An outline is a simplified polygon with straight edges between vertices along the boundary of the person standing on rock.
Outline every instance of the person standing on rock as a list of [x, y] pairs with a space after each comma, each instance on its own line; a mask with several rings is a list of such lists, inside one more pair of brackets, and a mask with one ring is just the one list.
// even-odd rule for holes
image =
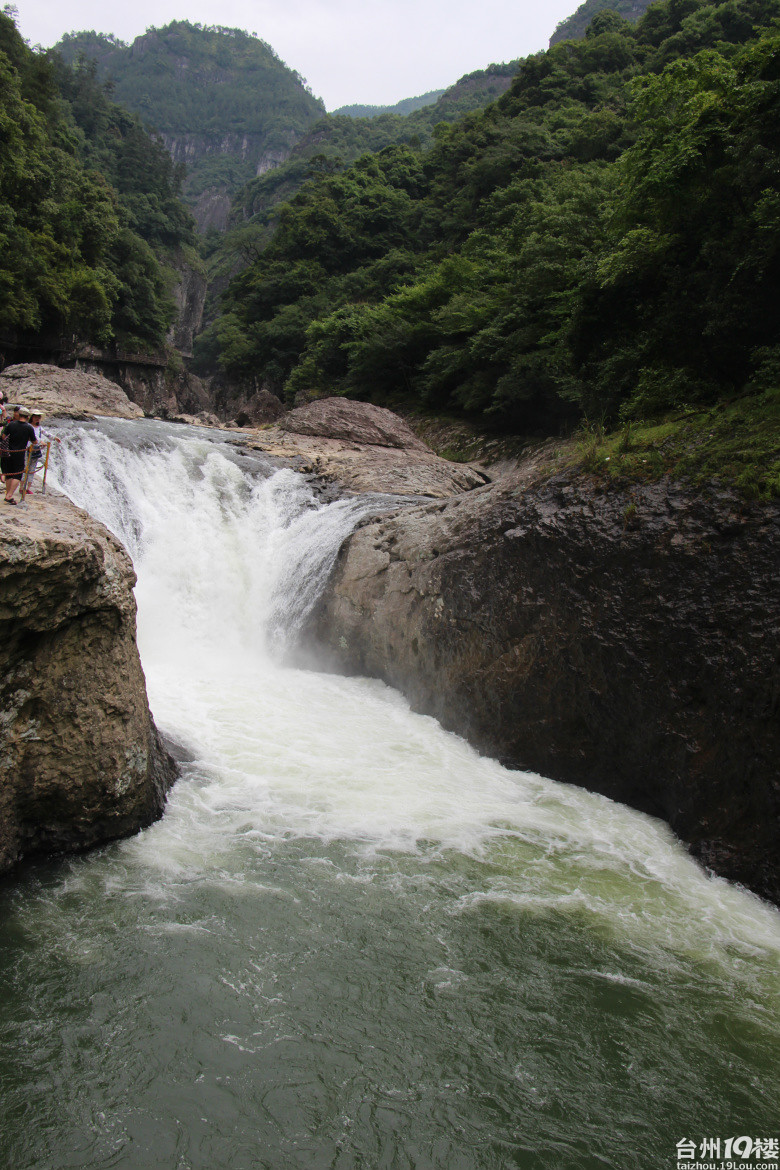
[[32, 451], [27, 484], [26, 495], [32, 494], [33, 488], [33, 477], [39, 469], [43, 456], [41, 446], [46, 441], [62, 442], [56, 435], [51, 441], [42, 432], [42, 416], [40, 411], [32, 410], [30, 417], [30, 424], [36, 435], [36, 444]]
[[5, 441], [3, 447], [9, 453], [0, 457], [0, 465], [5, 478], [5, 504], [16, 505], [17, 501], [13, 497], [23, 477], [27, 447], [31, 444], [35, 445], [37, 441], [35, 432], [29, 422], [29, 410], [21, 406], [18, 421], [14, 419], [4, 425], [0, 433]]

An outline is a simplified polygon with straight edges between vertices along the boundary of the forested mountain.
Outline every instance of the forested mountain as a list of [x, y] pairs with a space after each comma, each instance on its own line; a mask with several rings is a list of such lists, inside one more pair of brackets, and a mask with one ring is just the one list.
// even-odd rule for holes
[[518, 68], [518, 61], [511, 61], [466, 75], [448, 89], [434, 102], [407, 114], [387, 113], [369, 117], [329, 115], [314, 125], [293, 150], [288, 161], [247, 184], [238, 195], [236, 203], [242, 222], [262, 215], [293, 194], [312, 173], [338, 170], [365, 154], [377, 152], [388, 146], [402, 144], [424, 149], [433, 142], [435, 127], [440, 123], [453, 123], [472, 111], [482, 109], [507, 91]]
[[381, 114], [393, 114], [404, 115], [434, 103], [444, 94], [445, 90], [436, 90], [415, 97], [404, 99], [391, 106], [354, 104], [338, 108], [332, 112], [334, 116], [345, 115], [355, 118], [360, 117], [375, 117]]
[[113, 103], [96, 79], [94, 67], [81, 64], [74, 67], [31, 51], [18, 33], [8, 9], [0, 15], [0, 133], [4, 145], [0, 156], [0, 339], [5, 347], [43, 344], [50, 339], [147, 350], [162, 346], [176, 311], [171, 293], [177, 277], [168, 265], [179, 262], [195, 240], [195, 224], [179, 197], [180, 176], [167, 151], [149, 137], [137, 117]]
[[597, 420], [646, 416], [668, 408], [711, 403], [744, 390], [776, 387], [780, 368], [776, 307], [780, 300], [780, 119], [780, 0], [660, 0], [633, 26], [611, 10], [598, 13], [583, 40], [563, 43], [524, 61], [510, 91], [485, 110], [436, 130], [434, 146], [425, 153], [415, 144], [389, 146], [335, 173], [325, 164], [280, 211], [271, 241], [230, 286], [221, 320], [201, 342], [201, 361], [218, 352], [223, 369], [290, 395], [302, 390], [424, 402], [434, 409], [472, 411], [506, 428], [548, 430], [584, 415]]
[[309, 127], [324, 115], [324, 105], [309, 92], [302, 77], [282, 62], [271, 47], [257, 37], [236, 29], [195, 25], [185, 21], [175, 21], [161, 29], [150, 29], [128, 46], [112, 37], [90, 32], [67, 34], [56, 48], [66, 62], [74, 63], [82, 58], [95, 60], [98, 80], [111, 80], [114, 98], [139, 115], [147, 126], [160, 133], [175, 162], [186, 162], [185, 196], [193, 203], [209, 188], [226, 188], [230, 194], [254, 176], [284, 160]]
[[598, 13], [605, 10], [613, 11], [627, 20], [636, 22], [646, 11], [652, 0], [585, 0], [572, 16], [559, 23], [550, 41], [550, 48], [561, 41], [580, 39], [585, 36], [587, 28]]
[[360, 106], [350, 110], [350, 114], [326, 115], [323, 104], [312, 96], [301, 77], [285, 65], [265, 42], [238, 30], [176, 21], [161, 29], [151, 29], [128, 46], [113, 37], [91, 32], [67, 34], [56, 48], [66, 63], [94, 60], [98, 79], [111, 81], [114, 97], [140, 116], [148, 127], [159, 132], [174, 161], [187, 165], [183, 191], [202, 229], [226, 227], [231, 199], [241, 190], [242, 214], [256, 215], [294, 192], [308, 176], [310, 159], [319, 154], [339, 166], [396, 141], [429, 143], [435, 122], [451, 121], [496, 99], [508, 86], [518, 63], [490, 67], [462, 79], [448, 90], [405, 100], [386, 111], [366, 107], [366, 117], [354, 117]]

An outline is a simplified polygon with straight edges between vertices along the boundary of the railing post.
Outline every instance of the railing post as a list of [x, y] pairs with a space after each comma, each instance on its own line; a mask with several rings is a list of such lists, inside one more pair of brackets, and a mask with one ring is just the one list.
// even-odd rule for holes
[[45, 445], [46, 447], [46, 452], [42, 485], [42, 495], [45, 495], [46, 489], [46, 479], [51, 445], [51, 441], [47, 441]]

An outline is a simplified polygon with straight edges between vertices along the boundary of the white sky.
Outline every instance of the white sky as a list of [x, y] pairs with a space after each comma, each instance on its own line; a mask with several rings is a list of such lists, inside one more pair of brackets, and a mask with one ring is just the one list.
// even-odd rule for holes
[[330, 110], [346, 104], [388, 104], [435, 89], [445, 88], [466, 73], [544, 49], [557, 23], [577, 9], [579, 0], [433, 0], [166, 0], [144, 0], [112, 5], [102, 0], [15, 0], [20, 32], [33, 45], [52, 46], [65, 32], [92, 29], [131, 41], [148, 27], [160, 27], [175, 19], [233, 27], [256, 33], [273, 47], [286, 64], [301, 73]]

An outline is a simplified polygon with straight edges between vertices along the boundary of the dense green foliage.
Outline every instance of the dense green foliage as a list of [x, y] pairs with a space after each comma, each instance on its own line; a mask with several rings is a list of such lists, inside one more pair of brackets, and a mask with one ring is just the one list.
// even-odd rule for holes
[[312, 124], [325, 114], [322, 102], [311, 95], [300, 75], [287, 67], [265, 41], [236, 29], [196, 25], [176, 20], [163, 28], [149, 30], [130, 45], [91, 31], [67, 34], [56, 48], [67, 62], [95, 60], [99, 80], [110, 80], [116, 100], [139, 115], [146, 125], [171, 140], [187, 143], [188, 178], [185, 190], [192, 199], [209, 185], [225, 185], [233, 192], [254, 175], [260, 162], [269, 156], [284, 156]]
[[150, 139], [136, 118], [112, 103], [88, 66], [66, 67], [63, 62], [32, 52], [21, 38], [9, 13], [0, 13], [0, 326], [6, 341], [50, 337], [134, 347], [155, 347], [161, 345], [175, 312], [170, 290], [173, 278], [165, 263], [194, 241], [194, 225], [177, 195], [179, 180], [167, 151]]
[[506, 91], [518, 68], [518, 61], [501, 64], [464, 76], [432, 103], [414, 109], [411, 113], [389, 112], [363, 117], [332, 114], [316, 123], [295, 148], [287, 162], [246, 185], [238, 196], [237, 203], [242, 219], [260, 217], [272, 210], [283, 199], [289, 199], [312, 174], [339, 170], [367, 153], [376, 153], [389, 146], [404, 144], [423, 149], [433, 143], [435, 127], [441, 123], [454, 123], [472, 111], [482, 109]]
[[287, 67], [267, 43], [239, 29], [193, 25], [186, 21], [174, 21], [161, 29], [150, 29], [130, 46], [93, 32], [66, 34], [57, 49], [69, 63], [83, 56], [96, 59], [100, 78], [111, 78], [115, 97], [160, 133], [267, 133], [269, 144], [287, 145], [290, 131], [300, 132], [323, 113], [322, 103], [311, 95], [300, 75]]
[[[337, 173], [367, 153], [376, 153], [392, 145], [409, 145], [418, 150], [433, 144], [435, 126], [443, 122], [454, 122], [469, 112], [483, 108], [507, 89], [517, 70], [517, 61], [502, 65], [494, 65], [464, 77], [432, 104], [404, 116], [388, 113], [369, 118], [357, 118], [334, 114], [322, 119], [304, 136], [287, 161], [248, 183], [239, 191], [233, 203], [232, 227], [221, 237], [215, 232], [204, 242], [210, 277], [210, 293], [206, 308], [206, 320], [211, 322], [217, 314], [218, 296], [235, 272], [257, 258], [275, 224], [276, 209], [280, 203], [293, 197], [310, 178]], [[212, 330], [200, 343], [201, 359], [212, 363], [215, 355], [215, 338]]]
[[582, 41], [562, 43], [523, 62], [510, 91], [484, 111], [437, 129], [432, 149], [391, 145], [341, 171], [324, 164], [281, 211], [271, 239], [254, 238], [254, 261], [231, 283], [222, 318], [201, 343], [202, 361], [217, 354], [224, 368], [290, 394], [303, 390], [391, 400], [401, 394], [438, 410], [474, 412], [505, 428], [551, 430], [585, 416], [593, 419], [644, 416], [778, 384], [780, 362], [775, 306], [780, 300], [780, 121], [780, 0], [659, 0], [634, 27], [611, 10], [598, 13]]
[[606, 10], [615, 12], [626, 20], [635, 21], [646, 12], [652, 0], [585, 0], [572, 16], [559, 23], [550, 41], [550, 47], [564, 40], [575, 40], [584, 37], [592, 21], [597, 14]]

